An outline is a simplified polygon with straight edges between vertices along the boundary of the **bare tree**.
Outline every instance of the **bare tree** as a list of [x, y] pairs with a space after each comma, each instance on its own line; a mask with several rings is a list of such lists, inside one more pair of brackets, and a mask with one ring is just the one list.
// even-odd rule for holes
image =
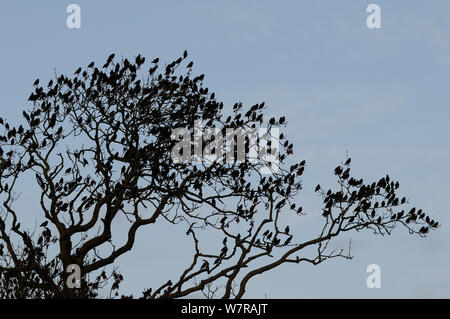
[[[101, 289], [107, 287], [117, 296], [122, 276], [115, 268], [108, 276], [105, 269], [133, 248], [137, 231], [160, 220], [183, 227], [193, 244], [193, 259], [175, 276], [160, 286], [144, 290], [142, 298], [178, 298], [201, 292], [207, 297], [242, 298], [251, 278], [287, 263], [311, 263], [316, 265], [330, 258], [352, 258], [348, 251], [328, 249], [334, 237], [350, 231], [369, 230], [378, 235], [388, 235], [398, 226], [403, 226], [412, 234], [424, 236], [439, 224], [417, 208], [402, 208], [409, 203], [396, 195], [400, 184], [385, 176], [371, 184], [350, 175], [350, 157], [334, 170], [338, 186], [333, 190], [317, 186], [316, 190], [323, 198], [323, 225], [315, 237], [305, 240], [294, 240], [294, 232], [284, 220], [287, 213], [301, 217], [304, 213], [296, 201], [302, 188], [300, 180], [306, 165], [305, 161], [291, 165], [286, 164], [288, 156], [293, 155], [293, 145], [281, 134], [277, 143], [280, 147], [280, 167], [268, 175], [261, 174], [261, 168], [272, 165], [261, 161], [239, 160], [238, 140], [244, 138], [246, 155], [252, 146], [252, 139], [238, 134], [233, 135], [231, 157], [235, 162], [214, 161], [176, 162], [171, 155], [178, 142], [172, 134], [174, 128], [187, 127], [192, 132], [198, 119], [210, 127], [215, 126], [224, 134], [230, 129], [258, 129], [264, 125], [270, 134], [272, 128], [285, 126], [286, 118], [263, 120], [264, 102], [245, 109], [241, 103], [236, 103], [229, 117], [222, 114], [223, 106], [207, 88], [202, 86], [204, 75], [191, 76], [193, 62], [184, 65], [187, 56], [185, 52], [175, 61], [160, 68], [159, 59], [153, 60], [147, 72], [143, 70], [145, 59], [139, 55], [132, 61], [125, 59], [115, 62], [113, 53], [101, 68], [95, 67], [93, 61], [86, 69], [78, 68], [73, 76], [56, 75], [47, 85], [40, 86], [37, 79], [29, 99], [33, 104], [32, 110], [23, 111], [24, 125], [14, 126], [0, 118], [3, 133], [0, 137], [0, 195], [2, 206], [0, 217], [0, 298], [95, 298]], [[15, 207], [19, 192], [17, 185], [21, 179], [34, 178], [40, 190], [39, 208], [41, 225], [31, 229], [20, 225], [25, 212], [19, 213]], [[79, 265], [82, 275], [81, 289], [69, 289], [66, 284], [68, 266]], [[201, 237], [206, 233], [220, 237], [221, 244], [212, 249], [205, 249]], [[113, 230], [114, 223], [123, 218], [128, 222], [125, 240]], [[205, 151], [208, 146], [194, 141], [189, 142], [189, 148]], [[219, 158], [227, 156], [216, 147], [209, 152]], [[267, 152], [276, 146], [268, 142]]]

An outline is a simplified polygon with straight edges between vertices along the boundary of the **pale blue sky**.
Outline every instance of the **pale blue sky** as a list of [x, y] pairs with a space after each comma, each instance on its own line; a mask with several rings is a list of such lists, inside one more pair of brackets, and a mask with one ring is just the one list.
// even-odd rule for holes
[[[103, 62], [112, 51], [118, 56], [133, 57], [139, 53], [149, 58], [160, 57], [163, 61], [178, 57], [186, 48], [195, 63], [195, 72], [206, 74], [205, 82], [230, 109], [235, 100], [250, 105], [266, 100], [269, 114], [286, 114], [289, 124], [285, 131], [295, 144], [295, 160], [307, 159], [309, 165], [304, 177], [303, 205], [310, 213], [304, 220], [315, 219], [314, 212], [320, 208], [320, 202], [311, 189], [318, 183], [325, 185], [333, 183], [332, 170], [344, 158], [347, 150], [353, 159], [354, 174], [369, 179], [389, 174], [401, 182], [403, 193], [441, 222], [442, 227], [425, 239], [413, 238], [403, 232], [388, 238], [373, 237], [369, 232], [352, 236], [354, 261], [332, 260], [317, 267], [287, 265], [250, 281], [247, 297], [292, 298], [332, 297], [383, 298], [450, 297], [450, 172], [449, 111], [450, 89], [450, 4], [447, 0], [411, 1], [373, 1], [381, 6], [382, 29], [366, 28], [366, 7], [372, 1], [75, 1], [81, 6], [82, 29], [67, 29], [66, 22], [68, 1], [1, 1], [0, 6], [0, 98], [1, 116], [19, 120], [35, 79], [49, 79], [56, 68], [59, 73], [71, 73], [79, 66], [94, 61]], [[177, 247], [185, 237], [174, 238], [163, 247], [159, 247], [157, 237], [166, 233], [143, 230], [139, 235], [137, 248], [119, 261], [125, 277], [124, 292], [137, 292], [146, 286], [167, 278], [188, 253], [169, 254], [171, 245]], [[366, 266], [373, 263], [381, 265], [382, 287], [374, 290], [366, 287]], [[302, 220], [293, 220], [299, 234], [306, 223]], [[339, 243], [345, 248], [349, 237], [345, 235]], [[160, 260], [151, 259], [157, 254], [164, 254]]]

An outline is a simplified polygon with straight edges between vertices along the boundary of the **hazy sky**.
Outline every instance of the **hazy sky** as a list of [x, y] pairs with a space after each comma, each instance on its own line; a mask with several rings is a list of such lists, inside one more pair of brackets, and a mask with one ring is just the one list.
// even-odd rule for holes
[[[400, 181], [402, 194], [441, 222], [442, 227], [424, 240], [399, 231], [389, 238], [374, 237], [371, 233], [352, 234], [353, 261], [331, 260], [316, 267], [308, 265], [286, 265], [251, 280], [246, 298], [309, 298], [320, 297], [391, 298], [450, 297], [450, 124], [450, 2], [446, 0], [410, 1], [192, 1], [73, 1], [81, 7], [81, 29], [69, 29], [66, 25], [68, 1], [1, 1], [0, 6], [0, 115], [14, 121], [19, 120], [35, 79], [48, 80], [55, 72], [72, 74], [79, 65], [85, 66], [93, 60], [101, 64], [113, 51], [118, 56], [133, 57], [140, 53], [149, 59], [160, 57], [162, 61], [171, 61], [187, 49], [198, 73], [205, 73], [205, 83], [230, 109], [235, 100], [251, 105], [265, 100], [269, 114], [286, 114], [289, 127], [283, 131], [295, 142], [295, 160], [307, 159], [308, 166], [305, 172], [302, 202], [308, 213], [304, 220], [317, 218], [321, 203], [312, 190], [316, 184], [331, 186], [333, 182], [332, 170], [345, 158], [346, 150], [351, 155], [355, 175], [369, 180], [389, 174]], [[169, 247], [179, 247], [179, 240], [186, 240], [186, 236], [171, 238], [165, 232], [143, 229], [137, 238], [137, 248], [119, 261], [125, 277], [123, 292], [136, 293], [147, 286], [165, 280], [185, 263], [188, 253], [171, 254]], [[373, 263], [381, 265], [381, 289], [366, 288], [366, 266]], [[368, 29], [366, 8], [371, 2], [381, 6], [381, 29]], [[305, 223], [300, 217], [291, 221], [299, 235]], [[351, 234], [345, 234], [338, 243], [345, 248]]]

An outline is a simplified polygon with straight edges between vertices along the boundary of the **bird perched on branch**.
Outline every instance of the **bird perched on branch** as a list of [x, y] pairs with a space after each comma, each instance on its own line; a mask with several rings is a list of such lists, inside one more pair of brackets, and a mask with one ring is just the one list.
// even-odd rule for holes
[[209, 262], [207, 260], [203, 260], [203, 263], [200, 269], [201, 270], [206, 270], [209, 274]]

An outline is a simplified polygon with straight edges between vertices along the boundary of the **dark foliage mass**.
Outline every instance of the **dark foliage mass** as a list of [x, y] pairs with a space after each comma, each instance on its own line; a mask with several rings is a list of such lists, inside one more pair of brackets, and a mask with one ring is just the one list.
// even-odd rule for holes
[[[143, 290], [142, 298], [176, 298], [202, 293], [207, 297], [242, 298], [250, 279], [286, 263], [319, 263], [334, 257], [351, 258], [350, 254], [328, 248], [332, 239], [348, 231], [369, 230], [376, 234], [385, 235], [400, 225], [413, 234], [424, 236], [439, 224], [419, 209], [409, 207], [407, 200], [396, 195], [400, 184], [387, 176], [371, 182], [351, 176], [350, 157], [333, 171], [338, 181], [335, 189], [329, 189], [317, 186], [315, 191], [323, 197], [322, 224], [315, 238], [297, 240], [294, 236], [295, 230], [283, 221], [289, 213], [300, 217], [305, 213], [298, 204], [298, 193], [302, 188], [300, 180], [306, 166], [305, 160], [288, 166], [288, 157], [293, 155], [293, 144], [280, 135], [280, 169], [272, 175], [261, 175], [262, 162], [220, 163], [175, 163], [171, 158], [171, 152], [176, 142], [171, 136], [172, 128], [183, 127], [193, 128], [195, 121], [201, 119], [208, 126], [215, 126], [224, 131], [228, 128], [284, 127], [286, 118], [264, 120], [264, 102], [245, 109], [241, 103], [235, 103], [230, 116], [223, 115], [224, 106], [203, 84], [204, 75], [192, 76], [192, 62], [186, 62], [186, 54], [163, 67], [156, 58], [145, 68], [145, 58], [139, 55], [134, 60], [122, 59], [116, 63], [113, 53], [102, 67], [96, 67], [93, 61], [87, 68], [78, 68], [73, 76], [57, 75], [45, 85], [36, 80], [31, 96], [32, 108], [23, 112], [24, 122], [16, 127], [0, 117], [0, 298], [94, 298], [105, 289], [117, 297], [122, 276], [113, 266], [116, 260], [133, 248], [137, 232], [144, 227], [157, 227], [156, 222], [162, 221], [178, 225], [192, 241], [192, 260], [177, 274], [162, 281], [160, 286]], [[30, 212], [19, 212], [16, 208], [20, 192], [17, 186], [21, 179], [36, 182], [40, 203]], [[68, 289], [66, 268], [72, 264], [80, 265], [82, 276], [81, 289]], [[216, 249], [205, 249], [201, 237], [206, 231], [220, 239]], [[33, 228], [21, 226], [23, 215], [31, 215], [40, 225]], [[126, 231], [117, 236], [113, 226], [120, 219], [125, 221]]]

